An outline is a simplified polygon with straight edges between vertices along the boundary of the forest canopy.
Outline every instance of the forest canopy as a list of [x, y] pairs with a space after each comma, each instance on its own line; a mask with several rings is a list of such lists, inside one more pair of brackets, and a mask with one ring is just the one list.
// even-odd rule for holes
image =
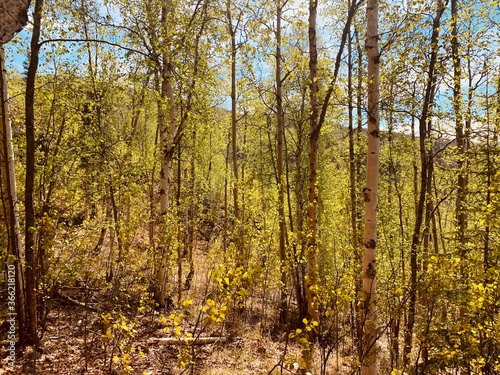
[[1, 32], [1, 90], [0, 168], [2, 208], [0, 212], [0, 263], [5, 277], [0, 280], [0, 351], [7, 373], [190, 374], [500, 374], [500, 113], [499, 4], [491, 0], [401, 0], [270, 1], [256, 0], [32, 0], [26, 28], [25, 12], [5, 0], [0, 4], [13, 29]]

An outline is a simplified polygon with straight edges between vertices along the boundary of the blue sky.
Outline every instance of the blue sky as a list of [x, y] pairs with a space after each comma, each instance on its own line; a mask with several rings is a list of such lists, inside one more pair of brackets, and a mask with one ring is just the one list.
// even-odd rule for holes
[[21, 32], [16, 35], [14, 39], [5, 45], [6, 63], [8, 69], [15, 70], [20, 73], [24, 72], [25, 68], [24, 68], [23, 64], [26, 60], [26, 51], [29, 45], [29, 40], [31, 33], [27, 29], [23, 29]]

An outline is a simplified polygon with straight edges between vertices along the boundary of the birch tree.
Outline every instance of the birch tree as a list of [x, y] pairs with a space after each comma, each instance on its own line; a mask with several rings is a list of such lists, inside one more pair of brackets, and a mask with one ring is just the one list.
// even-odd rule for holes
[[365, 216], [363, 267], [364, 320], [363, 353], [363, 375], [377, 375], [376, 351], [377, 353], [376, 343], [378, 332], [377, 328], [376, 293], [376, 269], [377, 215], [376, 217], [377, 201], [380, 133], [379, 124], [379, 71], [380, 57], [378, 45], [379, 36], [378, 27], [378, 0], [367, 0], [367, 31], [365, 47], [368, 59], [368, 102], [367, 116], [368, 120], [368, 137], [366, 179], [366, 187], [364, 188]]

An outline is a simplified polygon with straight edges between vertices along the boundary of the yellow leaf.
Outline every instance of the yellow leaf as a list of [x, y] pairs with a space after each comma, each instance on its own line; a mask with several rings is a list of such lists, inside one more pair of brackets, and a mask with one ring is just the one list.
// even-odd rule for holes
[[307, 347], [309, 345], [309, 341], [304, 337], [303, 337], [299, 339], [298, 338], [297, 343], [303, 347]]
[[304, 358], [300, 357], [298, 360], [298, 365], [299, 363], [300, 368], [305, 369], [307, 367], [306, 360], [305, 362]]

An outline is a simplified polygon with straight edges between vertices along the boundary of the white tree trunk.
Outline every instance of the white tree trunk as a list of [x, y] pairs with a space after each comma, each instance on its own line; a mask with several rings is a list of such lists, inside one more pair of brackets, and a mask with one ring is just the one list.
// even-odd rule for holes
[[366, 185], [364, 190], [365, 204], [365, 219], [363, 265], [363, 286], [365, 317], [363, 344], [363, 375], [377, 375], [376, 358], [377, 317], [376, 312], [376, 257], [377, 223], [376, 216], [379, 160], [379, 71], [378, 24], [378, 0], [367, 0], [367, 31], [365, 47], [368, 59], [368, 143], [367, 152]]

